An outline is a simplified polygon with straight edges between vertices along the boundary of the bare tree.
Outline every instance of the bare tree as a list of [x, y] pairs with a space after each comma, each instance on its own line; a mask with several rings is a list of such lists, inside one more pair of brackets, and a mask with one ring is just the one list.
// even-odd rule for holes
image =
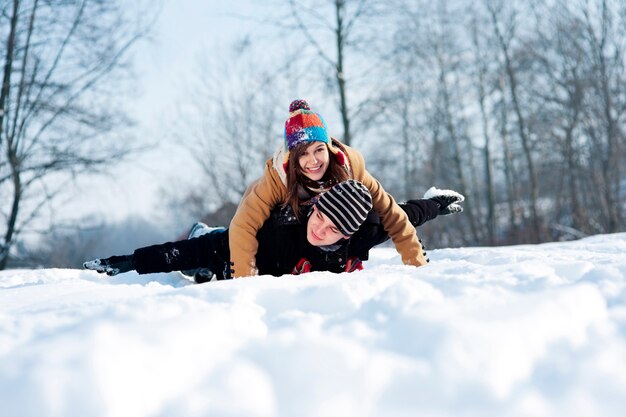
[[621, 186], [623, 179], [626, 145], [626, 136], [622, 122], [626, 111], [626, 99], [624, 95], [624, 87], [626, 81], [624, 39], [619, 37], [626, 19], [619, 17], [619, 3], [603, 0], [591, 4], [582, 9], [587, 37], [586, 39], [595, 71], [595, 82], [593, 87], [598, 98], [595, 115], [601, 124], [595, 134], [601, 135], [605, 151], [601, 157], [602, 165], [602, 175], [601, 194], [606, 213], [605, 219], [606, 231], [611, 232], [619, 231], [624, 222]]
[[538, 119], [537, 130], [545, 132], [544, 137], [550, 139], [549, 151], [542, 159], [543, 171], [547, 173], [557, 173], [561, 175], [549, 175], [544, 182], [544, 195], [548, 195], [554, 200], [554, 209], [545, 216], [550, 220], [551, 226], [558, 234], [565, 230], [569, 233], [576, 232], [580, 237], [589, 232], [589, 208], [583, 203], [588, 192], [583, 186], [585, 178], [588, 174], [584, 168], [584, 155], [581, 137], [581, 129], [585, 97], [589, 94], [591, 75], [591, 68], [585, 55], [581, 42], [584, 37], [582, 23], [570, 11], [571, 5], [566, 2], [558, 2], [556, 7], [552, 8], [537, 3], [533, 11], [537, 21], [535, 25], [538, 29], [528, 41], [528, 51], [534, 63], [531, 70], [543, 81], [534, 83], [529, 86], [535, 101], [543, 116]]
[[[423, 155], [423, 167], [415, 169], [415, 182], [429, 178], [430, 184], [454, 188], [462, 193], [475, 196], [478, 189], [475, 161], [475, 147], [469, 133], [468, 123], [472, 119], [466, 106], [469, 90], [470, 62], [462, 51], [467, 46], [460, 35], [463, 31], [463, 26], [452, 22], [462, 22], [463, 10], [449, 2], [439, 2], [432, 4], [400, 1], [395, 4], [399, 10], [397, 29], [394, 39], [394, 56], [388, 62], [398, 63], [394, 69], [397, 74], [395, 88], [406, 93], [395, 95], [396, 99], [402, 102], [409, 100], [405, 74], [413, 74], [413, 78], [419, 81], [420, 87], [412, 87], [412, 93], [416, 95], [410, 98], [413, 112], [404, 116], [413, 122], [420, 120], [420, 127], [411, 127], [412, 140], [421, 141], [413, 147], [420, 148]], [[463, 226], [463, 233], [458, 227], [454, 238], [464, 242], [479, 241], [482, 229], [481, 205], [478, 198], [472, 198], [472, 204], [466, 206], [467, 216]], [[429, 134], [416, 135], [420, 130]], [[401, 102], [395, 107], [402, 108]]]
[[350, 146], [355, 136], [355, 122], [364, 127], [370, 126], [367, 122], [371, 115], [369, 110], [372, 105], [376, 107], [371, 87], [375, 84], [376, 78], [377, 61], [372, 59], [378, 52], [375, 45], [380, 41], [384, 32], [380, 30], [380, 24], [376, 24], [385, 14], [386, 6], [384, 1], [376, 0], [351, 0], [301, 1], [289, 0], [290, 9], [288, 15], [279, 19], [290, 38], [295, 33], [299, 33], [304, 41], [298, 43], [298, 57], [306, 69], [319, 68], [320, 74], [336, 98], [337, 106], [343, 127], [342, 141]]
[[547, 4], [534, 12], [538, 21], [535, 26], [539, 28], [528, 42], [530, 54], [534, 63], [526, 72], [540, 75], [529, 86], [533, 99], [531, 105], [542, 111], [532, 110], [537, 114], [535, 130], [553, 139], [551, 146], [542, 159], [545, 180], [544, 194], [554, 200], [555, 205], [549, 216], [552, 227], [558, 232], [581, 236], [590, 233], [618, 231], [624, 224], [622, 210], [624, 194], [622, 189], [624, 157], [623, 134], [624, 102], [624, 56], [624, 21], [619, 12], [619, 2], [599, 1], [579, 3], [558, 2], [553, 5]]
[[[624, 2], [608, 0], [569, 2], [487, 0], [469, 12], [475, 23], [455, 13], [456, 2], [419, 3], [399, 0], [394, 3], [399, 13], [390, 63], [403, 75], [387, 85], [379, 108], [385, 109], [386, 124], [377, 128], [385, 143], [398, 145], [406, 154], [409, 140], [428, 142], [418, 166], [408, 168], [411, 158], [387, 148], [381, 162], [387, 171], [403, 172], [405, 184], [427, 178], [468, 194], [465, 221], [461, 228], [475, 224], [455, 239], [460, 242], [466, 235], [485, 243], [512, 243], [578, 237], [591, 233], [624, 230], [624, 169], [626, 165], [624, 125], [626, 106], [624, 45], [626, 41]], [[477, 181], [475, 161], [480, 151], [485, 181]], [[415, 180], [406, 178], [411, 170], [420, 173]], [[388, 127], [402, 119], [402, 130]], [[440, 230], [438, 222], [427, 227]], [[430, 133], [417, 135], [420, 129]], [[426, 120], [416, 123], [426, 114]]]
[[[490, 75], [489, 63], [492, 62], [490, 52], [484, 43], [484, 36], [479, 36], [479, 18], [476, 10], [472, 7], [471, 31], [474, 56], [474, 67], [475, 75], [476, 93], [480, 111], [480, 120], [484, 142], [483, 150], [484, 176], [484, 191], [486, 202], [486, 227], [487, 231], [486, 235], [486, 239], [488, 243], [493, 245], [496, 241], [496, 202], [494, 186], [493, 164], [491, 151], [492, 143], [492, 139], [487, 112], [487, 105], [486, 101], [489, 94], [488, 82]], [[479, 187], [475, 187], [478, 193], [480, 191]]]
[[[417, 190], [421, 191], [434, 184], [431, 178], [425, 176], [423, 167], [427, 162], [428, 137], [431, 132], [428, 126], [428, 116], [431, 112], [432, 101], [428, 96], [428, 90], [424, 81], [428, 79], [428, 64], [418, 46], [420, 37], [419, 32], [414, 31], [414, 25], [398, 25], [394, 36], [395, 40], [388, 49], [385, 57], [378, 62], [389, 75], [382, 89], [383, 93], [375, 104], [379, 115], [378, 122], [371, 132], [378, 140], [365, 143], [364, 150], [371, 146], [369, 162], [372, 168], [385, 179], [386, 189], [401, 199], [415, 198]], [[411, 17], [411, 22], [418, 26], [417, 17], [408, 11], [403, 15]], [[381, 138], [385, 138], [385, 152], [380, 152]]]
[[517, 130], [521, 143], [528, 173], [529, 193], [530, 200], [529, 205], [533, 229], [533, 238], [536, 243], [541, 240], [541, 225], [537, 207], [539, 191], [530, 135], [520, 99], [518, 78], [512, 54], [512, 42], [516, 39], [517, 11], [513, 9], [507, 16], [503, 16], [505, 12], [500, 1], [486, 0], [486, 6], [492, 20], [494, 33], [498, 41], [503, 58], [506, 77], [513, 108], [517, 121]]
[[0, 21], [8, 31], [0, 50], [4, 61], [0, 99], [0, 180], [1, 212], [0, 269], [5, 269], [11, 248], [25, 228], [33, 226], [67, 188], [67, 180], [83, 173], [103, 169], [122, 156], [128, 147], [123, 139], [124, 127], [130, 125], [119, 98], [114, 94], [126, 78], [130, 48], [147, 33], [146, 14], [135, 16], [129, 8], [123, 9], [119, 2], [99, 0], [65, 1], [15, 0], [4, 3]]
[[182, 145], [190, 155], [191, 166], [198, 167], [198, 175], [184, 186], [169, 187], [165, 193], [171, 209], [179, 213], [184, 213], [190, 218], [201, 219], [212, 213], [222, 213], [218, 219], [227, 225], [243, 194], [250, 183], [261, 176], [267, 159], [283, 144], [282, 124], [288, 115], [287, 108], [288, 98], [283, 98], [279, 92], [286, 90], [281, 84], [282, 69], [274, 70], [261, 64], [266, 59], [271, 59], [265, 50], [256, 50], [257, 45], [249, 39], [243, 39], [236, 42], [232, 50], [220, 53], [218, 59], [212, 58], [215, 54], [207, 54], [198, 60], [197, 76], [190, 78], [171, 130], [176, 146]]

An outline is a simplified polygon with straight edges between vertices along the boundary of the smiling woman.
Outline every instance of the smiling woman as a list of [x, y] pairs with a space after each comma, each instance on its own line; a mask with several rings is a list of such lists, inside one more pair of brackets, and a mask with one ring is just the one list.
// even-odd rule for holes
[[[380, 217], [380, 222], [393, 241], [405, 264], [417, 266], [425, 265], [427, 261], [413, 226], [407, 215], [366, 169], [364, 159], [360, 153], [328, 135], [325, 121], [320, 114], [313, 112], [306, 100], [296, 99], [289, 105], [289, 116], [285, 123], [284, 142], [272, 159], [267, 161], [264, 175], [249, 187], [243, 197], [230, 225], [229, 245], [234, 278], [258, 274], [256, 258], [259, 247], [256, 238], [258, 232], [274, 208], [281, 206], [289, 206], [300, 221], [301, 205], [310, 205], [313, 199], [337, 184], [350, 179], [358, 180], [371, 193], [374, 215]], [[310, 230], [312, 238], [325, 241], [319, 230]]]
[[298, 155], [298, 164], [303, 174], [312, 181], [318, 181], [322, 179], [329, 164], [329, 155], [327, 146], [322, 143], [314, 143], [310, 145], [307, 144], [299, 145], [305, 148], [303, 151], [299, 152], [296, 150], [295, 154]]

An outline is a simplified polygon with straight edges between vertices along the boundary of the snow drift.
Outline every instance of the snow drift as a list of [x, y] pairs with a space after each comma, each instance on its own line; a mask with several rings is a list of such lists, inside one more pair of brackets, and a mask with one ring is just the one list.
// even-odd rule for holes
[[430, 251], [431, 264], [423, 268], [404, 267], [394, 249], [375, 249], [364, 271], [348, 274], [313, 273], [300, 276], [254, 278], [194, 285], [177, 274], [101, 276], [91, 271], [53, 269], [0, 271], [0, 402], [3, 416], [112, 416], [260, 416], [342, 416], [456, 416], [604, 416], [622, 416], [626, 400], [626, 233], [596, 236], [573, 242], [491, 248], [465, 248]]

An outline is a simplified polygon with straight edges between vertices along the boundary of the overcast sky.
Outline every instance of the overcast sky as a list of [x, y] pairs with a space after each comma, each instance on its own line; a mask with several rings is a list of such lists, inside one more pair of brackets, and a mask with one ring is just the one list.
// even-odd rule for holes
[[161, 142], [159, 146], [114, 170], [111, 177], [106, 179], [91, 179], [81, 182], [81, 193], [73, 202], [71, 209], [79, 216], [94, 215], [113, 220], [119, 220], [131, 214], [149, 216], [155, 212], [155, 206], [162, 204], [158, 193], [159, 185], [167, 182], [172, 175], [185, 176], [185, 154], [164, 143], [168, 117], [184, 98], [184, 82], [193, 72], [201, 53], [206, 53], [233, 42], [245, 27], [246, 31], [253, 30], [254, 23], [242, 17], [253, 15], [265, 2], [251, 0], [240, 0], [233, 2], [218, 0], [163, 0], [163, 8], [154, 27], [153, 41], [140, 43], [135, 49], [137, 84], [140, 93], [130, 99], [131, 116], [138, 122], [136, 137], [141, 143], [150, 139]]

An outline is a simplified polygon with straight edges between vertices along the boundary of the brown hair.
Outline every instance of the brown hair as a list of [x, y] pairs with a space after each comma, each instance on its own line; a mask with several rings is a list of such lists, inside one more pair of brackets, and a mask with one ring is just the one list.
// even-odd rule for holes
[[[289, 155], [287, 171], [287, 198], [283, 206], [290, 205], [296, 217], [301, 221], [300, 214], [300, 199], [298, 193], [298, 185], [305, 186], [312, 183], [303, 173], [299, 163], [299, 156], [313, 142], [303, 142], [291, 149]], [[344, 181], [350, 179], [350, 176], [344, 167], [338, 163], [335, 154], [329, 150], [329, 165], [321, 181], [327, 182], [329, 187], [333, 185]]]

